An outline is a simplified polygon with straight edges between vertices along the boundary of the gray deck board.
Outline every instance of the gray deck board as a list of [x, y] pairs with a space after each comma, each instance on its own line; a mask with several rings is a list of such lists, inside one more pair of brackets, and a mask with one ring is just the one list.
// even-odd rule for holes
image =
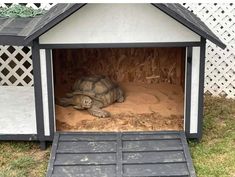
[[102, 162], [102, 164], [110, 164], [116, 163], [116, 153], [107, 153], [105, 154], [57, 154], [56, 159], [54, 164], [57, 165], [65, 165], [72, 164], [70, 165], [79, 164], [98, 164]]
[[180, 140], [145, 140], [141, 140], [137, 141], [123, 141], [123, 150], [126, 151], [146, 151], [169, 150], [181, 150], [183, 149]]
[[186, 163], [172, 163], [170, 164], [148, 164], [142, 165], [144, 164], [132, 165], [124, 165], [124, 174], [127, 176], [166, 176], [186, 175], [190, 175], [189, 174]]
[[104, 135], [100, 134], [102, 135], [98, 134], [100, 135], [92, 134], [94, 135], [90, 134], [91, 135], [82, 134], [78, 136], [73, 136], [75, 135], [67, 134], [69, 135], [64, 135], [60, 137], [60, 141], [115, 141], [116, 137], [115, 133], [114, 135], [110, 134], [108, 137], [108, 135]]
[[123, 153], [123, 163], [134, 163], [138, 162], [141, 163], [145, 163], [156, 162], [154, 163], [161, 162], [179, 162], [186, 161], [185, 157], [184, 156], [184, 152], [182, 151], [171, 151], [173, 152], [168, 151], [166, 152], [133, 152]]
[[140, 132], [118, 133], [83, 133], [85, 132], [77, 133], [58, 133], [55, 134], [55, 138], [53, 143], [50, 164], [49, 162], [47, 177], [118, 177], [153, 177], [160, 176], [165, 177], [190, 176], [195, 177], [196, 175], [189, 152], [187, 142], [184, 133], [180, 132]]
[[100, 142], [92, 142], [94, 141], [89, 142], [85, 141], [86, 142], [59, 142], [58, 145], [58, 151], [62, 150], [64, 152], [74, 152], [72, 153], [81, 152], [115, 152], [116, 150], [116, 142], [104, 142], [106, 141]]
[[62, 166], [58, 167], [58, 166], [55, 167], [53, 177], [85, 177], [115, 177], [116, 170], [116, 166], [114, 165], [109, 165], [105, 166], [99, 165], [101, 166]]

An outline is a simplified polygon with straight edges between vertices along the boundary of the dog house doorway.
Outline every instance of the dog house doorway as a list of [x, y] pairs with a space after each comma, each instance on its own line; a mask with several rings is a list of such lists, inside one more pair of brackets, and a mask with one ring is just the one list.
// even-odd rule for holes
[[[185, 73], [185, 47], [164, 48], [97, 48], [75, 49], [54, 49], [52, 53], [53, 57], [54, 84], [55, 102], [55, 109], [56, 127], [57, 131], [140, 131], [184, 130], [184, 95]], [[125, 101], [122, 103], [114, 103], [103, 109], [111, 113], [111, 117], [107, 118], [98, 118], [91, 115], [85, 110], [75, 110], [72, 106], [64, 107], [57, 104], [60, 99], [70, 92], [75, 81], [80, 78], [86, 76], [92, 76], [95, 75], [103, 75], [109, 78], [123, 89], [125, 96]]]

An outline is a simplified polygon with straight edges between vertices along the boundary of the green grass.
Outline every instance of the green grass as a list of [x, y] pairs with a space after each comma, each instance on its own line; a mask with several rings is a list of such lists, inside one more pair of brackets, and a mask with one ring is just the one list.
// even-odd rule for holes
[[[191, 141], [189, 143], [192, 156], [197, 175], [200, 177], [235, 177], [235, 100], [230, 100], [222, 98], [217, 98], [206, 96], [205, 103], [204, 129], [202, 141], [198, 143]], [[40, 151], [38, 143], [28, 142], [0, 142], [0, 177], [44, 177], [47, 168], [48, 158], [49, 160], [50, 147], [45, 151]]]
[[50, 148], [49, 148], [45, 151], [40, 151], [38, 143], [32, 142], [3, 142], [1, 143], [0, 144], [0, 177], [44, 177], [47, 166], [47, 163], [49, 158]]
[[200, 143], [190, 141], [190, 148], [195, 168], [198, 176], [201, 177], [235, 177], [235, 100], [231, 100], [222, 98], [218, 98], [206, 96], [205, 103], [205, 111], [203, 133], [203, 137]]

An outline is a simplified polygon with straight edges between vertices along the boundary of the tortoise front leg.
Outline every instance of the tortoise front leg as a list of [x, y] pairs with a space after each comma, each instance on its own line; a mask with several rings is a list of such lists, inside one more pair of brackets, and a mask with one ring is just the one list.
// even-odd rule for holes
[[125, 99], [124, 94], [121, 88], [117, 88], [117, 102], [120, 103], [124, 102]]
[[88, 111], [91, 115], [101, 118], [109, 117], [112, 115], [107, 111], [103, 110], [96, 106], [92, 106], [92, 107], [88, 109]]
[[75, 109], [82, 110], [86, 109], [80, 105], [76, 105], [72, 107]]

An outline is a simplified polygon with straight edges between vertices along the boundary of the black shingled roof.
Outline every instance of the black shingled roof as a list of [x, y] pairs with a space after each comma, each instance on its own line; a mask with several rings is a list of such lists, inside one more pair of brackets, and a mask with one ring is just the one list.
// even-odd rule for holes
[[193, 13], [181, 5], [176, 3], [167, 3], [163, 4], [152, 4], [176, 20], [190, 29], [201, 36], [209, 40], [214, 43], [220, 47], [224, 49], [226, 46], [208, 27], [204, 22]]
[[18, 17], [16, 18], [0, 18], [0, 44], [5, 45], [23, 45], [23, 41], [24, 41], [26, 36], [27, 36], [37, 23], [40, 19], [42, 17], [27, 18], [29, 17], [23, 18]]
[[[66, 18], [70, 15], [75, 12], [81, 8], [86, 4], [77, 4], [61, 3], [52, 7], [47, 13], [43, 15], [38, 17], [28, 18], [0, 18], [0, 44], [5, 45], [28, 45], [33, 40], [41, 35]], [[206, 25], [205, 23], [200, 20], [197, 16], [179, 4], [167, 3], [162, 4], [155, 3], [154, 6], [170, 16], [199, 35], [209, 40], [224, 49], [226, 46]]]
[[86, 4], [77, 4], [65, 3], [61, 3], [52, 7], [41, 19], [35, 27], [26, 38], [26, 43], [31, 41], [45, 32], [60, 22], [73, 13], [85, 5]]

